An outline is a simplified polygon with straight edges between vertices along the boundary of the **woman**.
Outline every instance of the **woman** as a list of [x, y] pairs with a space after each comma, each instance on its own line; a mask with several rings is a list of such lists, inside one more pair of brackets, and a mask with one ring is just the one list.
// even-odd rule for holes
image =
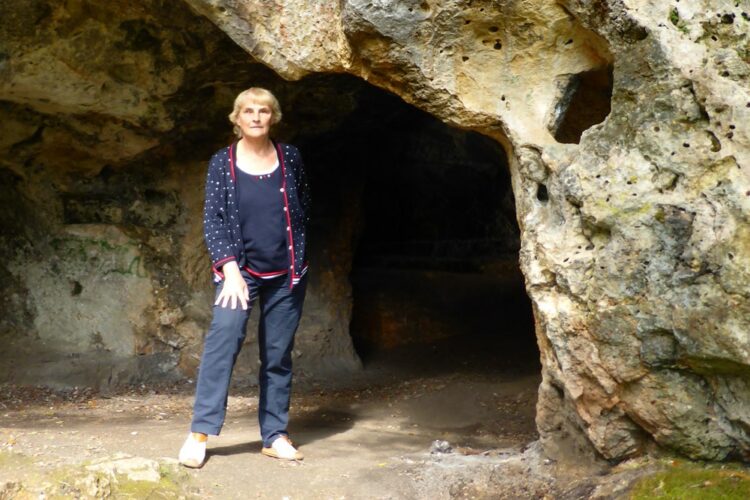
[[204, 463], [207, 435], [218, 435], [224, 422], [231, 372], [244, 340], [247, 321], [256, 297], [260, 310], [258, 339], [261, 359], [260, 375], [259, 421], [263, 443], [262, 454], [277, 458], [300, 461], [303, 456], [288, 439], [287, 428], [292, 372], [291, 352], [303, 305], [306, 283], [305, 241], [309, 210], [309, 195], [301, 156], [294, 146], [275, 142], [269, 136], [271, 126], [281, 121], [279, 102], [269, 91], [261, 88], [249, 88], [236, 97], [233, 110], [229, 117], [240, 140], [214, 154], [208, 168], [204, 214], [204, 235], [212, 263], [216, 292], [212, 321], [206, 337], [198, 377], [191, 430], [179, 454], [179, 462], [188, 467], [199, 467]]

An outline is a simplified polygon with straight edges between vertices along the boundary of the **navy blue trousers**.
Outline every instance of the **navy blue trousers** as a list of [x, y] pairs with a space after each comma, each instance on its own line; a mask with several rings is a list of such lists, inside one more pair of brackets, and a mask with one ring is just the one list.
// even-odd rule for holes
[[[218, 436], [225, 420], [229, 386], [234, 365], [246, 335], [246, 328], [252, 307], [257, 297], [260, 311], [258, 339], [261, 363], [259, 377], [260, 391], [258, 417], [264, 446], [268, 447], [277, 435], [287, 435], [287, 429], [292, 376], [292, 353], [294, 338], [302, 312], [307, 280], [307, 275], [290, 291], [286, 276], [265, 280], [254, 277], [242, 271], [250, 293], [250, 302], [246, 311], [238, 304], [236, 309], [214, 305], [212, 322], [206, 336], [198, 376], [191, 431]], [[223, 282], [217, 286], [216, 298], [221, 291]]]

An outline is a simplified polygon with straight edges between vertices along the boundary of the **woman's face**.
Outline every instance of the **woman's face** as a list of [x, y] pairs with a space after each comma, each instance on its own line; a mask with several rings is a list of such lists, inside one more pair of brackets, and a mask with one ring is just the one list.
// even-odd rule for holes
[[243, 103], [237, 118], [237, 124], [241, 131], [243, 137], [252, 138], [256, 138], [268, 136], [270, 132], [270, 128], [273, 114], [270, 106], [263, 104], [255, 103], [251, 101]]

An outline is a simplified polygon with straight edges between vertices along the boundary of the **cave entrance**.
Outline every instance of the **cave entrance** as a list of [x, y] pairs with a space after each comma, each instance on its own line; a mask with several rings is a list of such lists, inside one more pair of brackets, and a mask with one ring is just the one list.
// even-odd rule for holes
[[[330, 219], [346, 219], [352, 228], [351, 273], [353, 307], [350, 331], [356, 349], [366, 369], [386, 363], [395, 371], [405, 371], [453, 373], [457, 371], [540, 373], [539, 354], [534, 334], [533, 315], [518, 262], [520, 240], [506, 155], [502, 147], [495, 141], [478, 133], [450, 127], [432, 116], [409, 105], [393, 95], [367, 85], [357, 91], [355, 108], [340, 124], [302, 146], [311, 167], [317, 219], [329, 221], [315, 228], [315, 235], [343, 226]], [[334, 234], [321, 236], [328, 242], [337, 240]]]

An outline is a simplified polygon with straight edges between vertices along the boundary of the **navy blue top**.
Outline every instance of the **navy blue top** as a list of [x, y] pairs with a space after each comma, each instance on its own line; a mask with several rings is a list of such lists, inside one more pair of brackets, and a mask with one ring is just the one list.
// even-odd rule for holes
[[261, 276], [268, 275], [278, 276], [287, 272], [289, 264], [286, 233], [286, 216], [284, 209], [281, 169], [278, 165], [270, 174], [256, 175], [247, 173], [237, 168], [237, 192], [239, 207], [241, 232], [249, 270]]
[[[223, 280], [222, 265], [234, 260], [242, 269], [247, 265], [240, 225], [239, 204], [237, 198], [237, 178], [234, 162], [236, 156], [235, 143], [218, 151], [209, 159], [205, 187], [205, 200], [203, 214], [203, 228], [204, 238], [210, 258], [214, 282], [218, 284]], [[276, 148], [283, 179], [284, 206], [287, 224], [286, 229], [290, 248], [288, 253], [289, 263], [287, 278], [290, 289], [298, 284], [308, 270], [306, 255], [307, 229], [310, 217], [311, 198], [303, 160], [298, 149], [292, 145], [273, 141]]]

